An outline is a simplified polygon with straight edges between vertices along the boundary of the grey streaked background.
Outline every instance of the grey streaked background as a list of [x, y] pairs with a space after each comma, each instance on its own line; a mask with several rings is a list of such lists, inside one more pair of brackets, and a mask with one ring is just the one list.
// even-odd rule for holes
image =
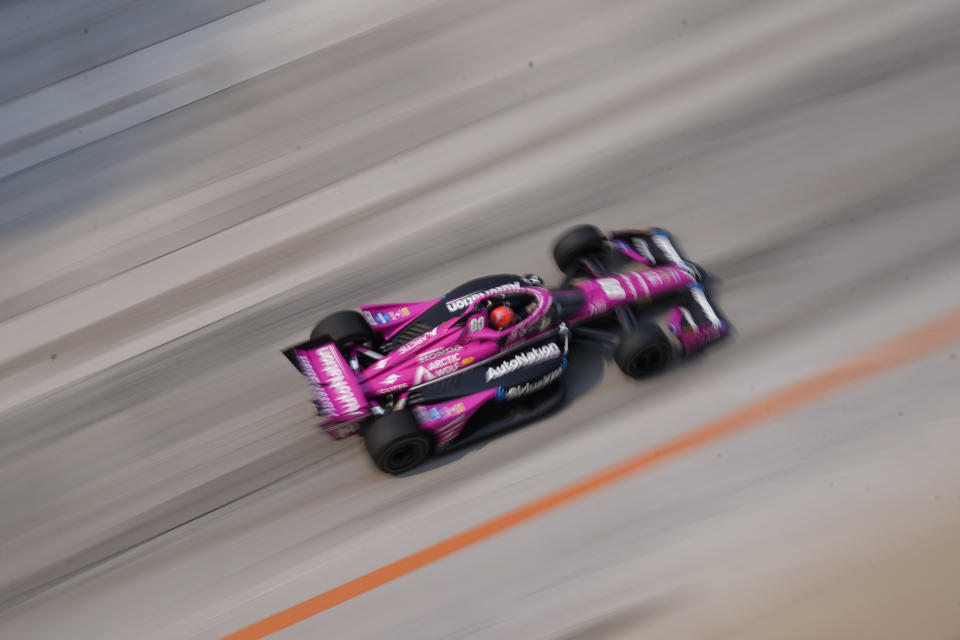
[[[960, 299], [960, 7], [955, 1], [557, 0], [184, 1], [42, 0], [0, 3], [0, 634], [12, 638], [214, 638], [359, 575], [669, 437], [955, 307]], [[956, 638], [960, 630], [959, 346], [727, 441], [718, 442], [277, 634], [289, 638]], [[470, 276], [499, 271], [537, 272], [555, 280], [549, 242], [566, 226], [584, 221], [610, 227], [661, 225], [676, 232], [689, 254], [723, 279], [717, 297], [739, 334], [704, 358], [643, 384], [627, 381], [598, 351], [580, 350], [572, 358], [573, 403], [547, 420], [429, 464], [422, 472], [398, 480], [377, 474], [356, 441], [333, 442], [314, 430], [308, 391], [278, 350], [302, 337], [323, 313], [368, 302], [428, 298]]]

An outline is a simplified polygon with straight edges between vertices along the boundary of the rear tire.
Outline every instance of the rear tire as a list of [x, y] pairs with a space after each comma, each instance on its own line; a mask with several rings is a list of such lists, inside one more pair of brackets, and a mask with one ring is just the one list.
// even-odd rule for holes
[[599, 251], [603, 248], [606, 238], [602, 231], [593, 225], [580, 225], [570, 229], [560, 236], [554, 244], [553, 255], [558, 268], [566, 274], [577, 265], [579, 260]]
[[433, 442], [428, 434], [421, 430], [418, 423], [410, 411], [402, 410], [381, 416], [368, 425], [364, 434], [364, 442], [368, 452], [377, 468], [384, 472], [396, 475], [411, 470], [423, 462], [431, 452]]
[[340, 311], [326, 317], [316, 324], [310, 335], [311, 340], [326, 335], [343, 351], [348, 347], [355, 344], [374, 341], [374, 334], [369, 325], [360, 313], [353, 311]]
[[615, 349], [614, 358], [619, 368], [627, 375], [634, 378], [643, 378], [658, 372], [667, 367], [673, 359], [674, 353], [673, 345], [667, 335], [657, 324], [647, 323], [639, 326], [634, 330], [622, 336]]

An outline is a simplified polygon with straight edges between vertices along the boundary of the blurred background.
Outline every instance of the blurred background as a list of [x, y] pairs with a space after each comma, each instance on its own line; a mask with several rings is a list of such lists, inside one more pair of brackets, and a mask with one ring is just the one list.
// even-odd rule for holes
[[[0, 2], [0, 632], [3, 638], [217, 638], [569, 483], [955, 308], [960, 300], [960, 17], [957, 0], [645, 0], [35, 0]], [[960, 363], [955, 346], [737, 436], [705, 446], [276, 634], [288, 638], [960, 638]], [[497, 272], [537, 273], [557, 283], [550, 242], [567, 226], [587, 222], [611, 229], [659, 225], [675, 233], [690, 256], [720, 278], [715, 297], [739, 333], [707, 356], [642, 384], [622, 377], [602, 351], [573, 352], [569, 404], [546, 420], [432, 462], [421, 471], [398, 479], [378, 473], [355, 438], [335, 443], [317, 430], [307, 387], [279, 350], [303, 339], [318, 317], [363, 303], [428, 299], [470, 277]]]

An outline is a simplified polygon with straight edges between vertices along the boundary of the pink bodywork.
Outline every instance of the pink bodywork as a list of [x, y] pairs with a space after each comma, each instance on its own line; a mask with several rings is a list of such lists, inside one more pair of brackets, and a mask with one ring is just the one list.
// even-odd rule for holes
[[451, 326], [457, 319], [453, 319], [423, 334], [380, 359], [372, 365], [356, 374], [362, 389], [368, 396], [377, 396], [404, 391], [412, 387], [453, 373], [475, 362], [488, 358], [501, 350], [497, 344], [484, 340], [468, 340], [468, 326], [459, 331], [451, 331]]
[[[544, 328], [544, 320], [552, 305], [551, 292], [539, 287], [522, 287], [510, 293], [527, 293], [536, 299], [537, 307], [519, 324], [503, 332], [486, 326], [486, 314], [479, 310], [485, 300], [500, 294], [492, 293], [477, 298], [463, 316], [450, 319], [394, 350], [363, 370], [352, 370], [334, 345], [329, 344], [309, 350], [294, 350], [304, 373], [314, 385], [318, 403], [328, 418], [322, 424], [337, 439], [356, 433], [358, 421], [370, 414], [367, 398], [405, 392], [413, 387], [456, 372], [491, 357], [515, 344], [556, 328], [553, 324]], [[603, 314], [616, 307], [634, 304], [682, 289], [695, 281], [685, 269], [674, 266], [661, 266], [573, 284], [585, 293], [585, 303], [582, 310], [565, 321], [569, 324], [576, 324]], [[495, 396], [496, 389], [490, 389], [443, 404], [415, 407], [414, 412], [424, 429], [435, 432], [439, 446], [450, 442], [478, 408]], [[396, 334], [438, 300], [392, 305], [371, 305], [362, 307], [365, 316], [374, 328], [389, 337]], [[327, 426], [349, 422], [341, 427]]]
[[630, 305], [680, 290], [695, 282], [694, 278], [684, 269], [672, 265], [668, 265], [635, 272], [628, 272], [573, 284], [586, 294], [586, 303], [582, 311], [568, 321], [573, 324], [601, 315], [616, 307]]
[[359, 418], [367, 414], [369, 410], [369, 404], [353, 374], [336, 346], [332, 344], [327, 344], [308, 350], [295, 350], [301, 365], [301, 369], [313, 385], [316, 399], [318, 403], [328, 417], [322, 424], [324, 425], [336, 422], [343, 422]]
[[683, 326], [683, 313], [679, 307], [674, 307], [668, 315], [666, 323], [671, 332], [676, 335], [682, 346], [685, 354], [689, 355], [718, 340], [728, 332], [725, 327], [711, 324], [703, 324], [697, 327]]

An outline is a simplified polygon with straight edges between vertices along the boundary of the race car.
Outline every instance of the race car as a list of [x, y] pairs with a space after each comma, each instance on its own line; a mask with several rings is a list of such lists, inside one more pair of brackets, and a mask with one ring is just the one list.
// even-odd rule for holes
[[473, 279], [434, 299], [418, 302], [366, 305], [358, 311], [341, 311], [324, 318], [313, 329], [308, 340], [283, 352], [311, 384], [320, 427], [336, 440], [360, 434], [375, 465], [384, 473], [407, 473], [430, 456], [547, 414], [562, 401], [571, 340], [594, 340], [612, 344], [615, 362], [626, 375], [639, 379], [662, 370], [675, 358], [692, 355], [729, 334], [729, 327], [708, 294], [702, 269], [687, 259], [669, 233], [661, 229], [621, 231], [606, 234], [590, 224], [571, 228], [554, 243], [553, 256], [564, 277], [559, 287], [546, 287], [540, 276], [501, 274]]

